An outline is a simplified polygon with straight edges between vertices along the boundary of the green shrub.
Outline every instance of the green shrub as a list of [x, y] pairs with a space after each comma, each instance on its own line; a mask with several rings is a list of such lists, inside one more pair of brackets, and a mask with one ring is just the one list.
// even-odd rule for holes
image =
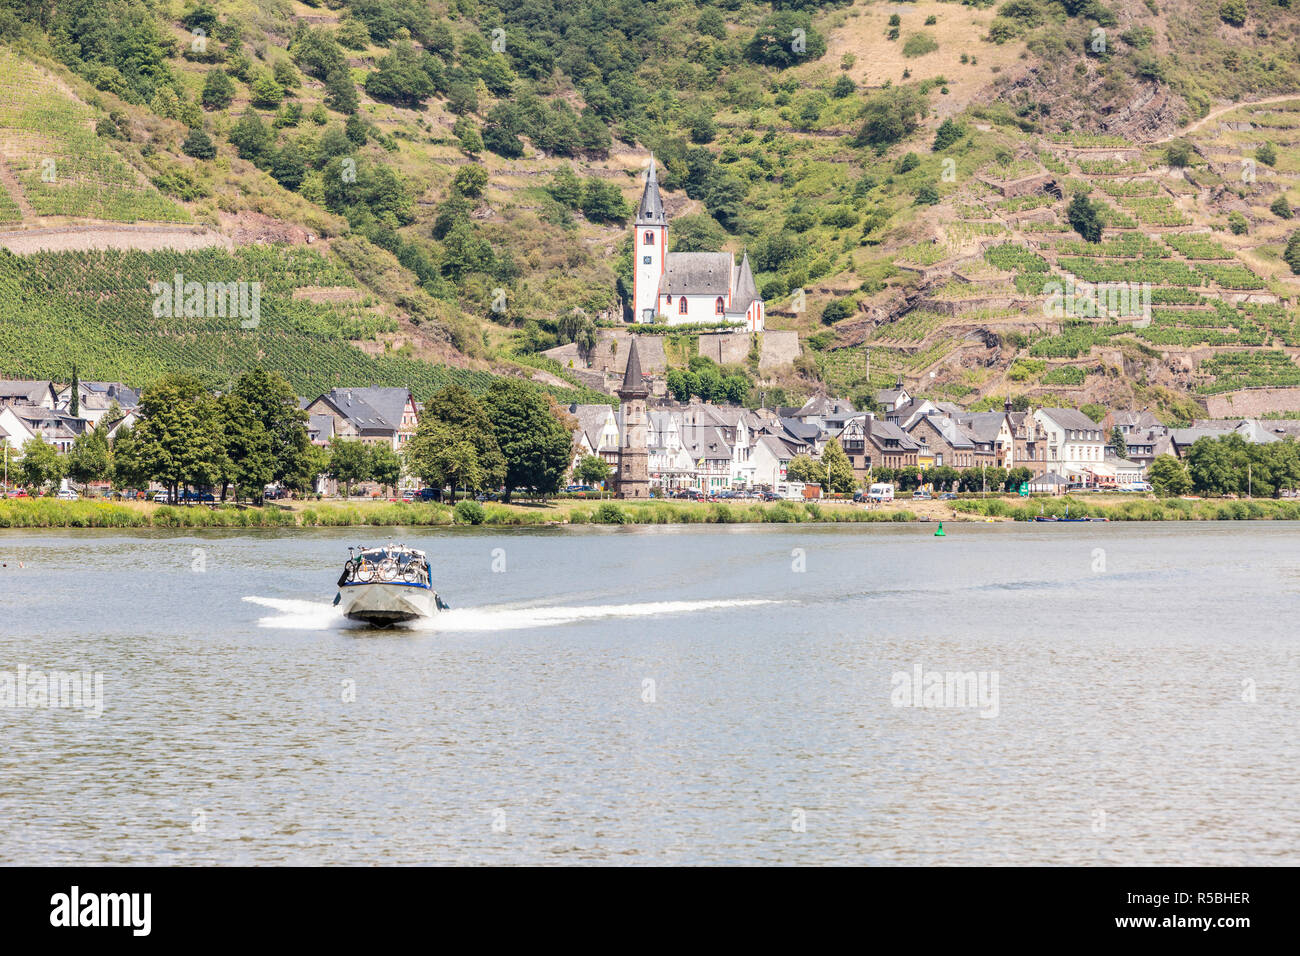
[[486, 513], [483, 507], [479, 502], [470, 499], [466, 499], [457, 503], [454, 510], [457, 523], [476, 525], [482, 524], [486, 517]]

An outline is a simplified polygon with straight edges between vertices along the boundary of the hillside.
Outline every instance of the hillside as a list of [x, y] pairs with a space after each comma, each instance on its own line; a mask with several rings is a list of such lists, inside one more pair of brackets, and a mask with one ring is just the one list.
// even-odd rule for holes
[[[496, 373], [527, 375], [562, 397], [592, 397], [569, 372], [535, 354], [618, 322], [630, 275], [629, 217], [651, 152], [659, 160], [674, 249], [749, 251], [772, 328], [799, 331], [806, 353], [791, 366], [726, 368], [778, 403], [827, 388], [855, 397], [900, 375], [923, 394], [975, 403], [1014, 393], [1072, 404], [1135, 401], [1190, 415], [1192, 401], [1245, 386], [1296, 385], [1296, 282], [1279, 255], [1292, 226], [1269, 209], [1280, 194], [1296, 206], [1300, 10], [1281, 0], [1203, 4], [1180, 0], [846, 3], [730, 1], [716, 6], [607, 0], [289, 2], [76, 2], [0, 17], [0, 246], [53, 252], [0, 262], [0, 280], [15, 293], [2, 308], [0, 374], [66, 378], [74, 360], [85, 378], [141, 377], [182, 366], [224, 376], [257, 361], [285, 371], [302, 391], [352, 378], [426, 386]], [[158, 321], [148, 310], [148, 283], [183, 269], [204, 281], [265, 281], [264, 323], [250, 331], [222, 319]], [[1146, 328], [1096, 315], [1053, 318], [1043, 314], [1046, 282], [1151, 282], [1155, 309]], [[1081, 190], [1101, 202], [1104, 241], [1084, 244], [1066, 222], [1065, 206]], [[1266, 138], [1278, 155], [1240, 175]], [[1165, 148], [1185, 138], [1191, 152], [1171, 168]], [[676, 343], [669, 360], [684, 365], [691, 350]], [[1248, 221], [1240, 235], [1228, 228], [1232, 212]]]

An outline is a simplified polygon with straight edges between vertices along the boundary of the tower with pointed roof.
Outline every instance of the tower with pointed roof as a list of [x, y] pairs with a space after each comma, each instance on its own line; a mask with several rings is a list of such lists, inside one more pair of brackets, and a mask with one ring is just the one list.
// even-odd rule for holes
[[728, 323], [752, 332], [764, 329], [764, 305], [757, 288], [746, 252], [738, 265], [730, 252], [668, 252], [668, 222], [659, 186], [656, 163], [652, 155], [634, 227], [633, 298], [633, 320], [640, 323], [654, 321], [657, 315], [665, 316], [669, 324], [703, 323]]
[[636, 322], [652, 322], [656, 314], [659, 288], [664, 271], [667, 252], [668, 225], [659, 190], [655, 160], [652, 155], [635, 223], [633, 315]]
[[626, 499], [647, 499], [649, 495], [647, 424], [647, 403], [649, 388], [643, 375], [634, 334], [630, 347], [623, 381], [617, 392], [622, 404], [620, 411], [622, 439], [620, 445], [619, 464], [616, 485], [618, 497]]

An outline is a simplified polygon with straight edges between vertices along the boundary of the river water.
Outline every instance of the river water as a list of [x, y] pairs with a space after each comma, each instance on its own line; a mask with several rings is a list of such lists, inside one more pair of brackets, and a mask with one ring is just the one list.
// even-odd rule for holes
[[[374, 631], [346, 624], [330, 604], [346, 545], [388, 540], [373, 529], [178, 532], [0, 531], [0, 704], [7, 673], [12, 691], [0, 717], [0, 864], [753, 863], [910, 864], [1300, 864], [1300, 524], [1077, 525], [949, 524], [942, 539], [928, 525], [766, 526], [407, 531], [397, 539], [429, 550], [449, 612], [417, 628]], [[17, 689], [20, 666], [29, 680], [54, 669], [100, 675], [103, 707], [48, 707]], [[933, 675], [971, 675], [980, 693], [929, 694]]]

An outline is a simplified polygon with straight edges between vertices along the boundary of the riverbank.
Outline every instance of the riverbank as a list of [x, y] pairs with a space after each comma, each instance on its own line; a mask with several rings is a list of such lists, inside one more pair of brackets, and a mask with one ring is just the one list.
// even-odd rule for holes
[[295, 527], [402, 526], [418, 527], [463, 525], [528, 526], [599, 524], [613, 525], [640, 524], [855, 522], [907, 522], [926, 519], [903, 507], [884, 507], [872, 510], [847, 502], [708, 503], [663, 501], [637, 503], [609, 501], [558, 501], [502, 504], [463, 501], [453, 506], [431, 503], [349, 502], [296, 502], [258, 507], [229, 505], [184, 507], [151, 504], [19, 499], [0, 502], [0, 528], [291, 528]]
[[338, 502], [309, 501], [267, 504], [263, 507], [228, 505], [179, 507], [142, 502], [120, 503], [26, 499], [0, 501], [0, 528], [268, 528], [440, 526], [654, 525], [673, 524], [1032, 521], [1035, 516], [1103, 517], [1113, 521], [1300, 520], [1300, 500], [1159, 499], [1126, 495], [1025, 499], [1014, 496], [954, 500], [902, 500], [869, 508], [848, 501], [756, 503], [661, 501], [646, 502], [563, 500], [503, 504], [462, 501], [454, 507], [438, 503]]

